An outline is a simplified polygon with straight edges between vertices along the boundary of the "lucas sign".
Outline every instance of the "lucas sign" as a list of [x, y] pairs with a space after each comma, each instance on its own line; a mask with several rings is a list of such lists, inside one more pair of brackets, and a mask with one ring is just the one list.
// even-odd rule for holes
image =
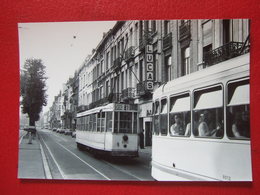
[[153, 55], [153, 49], [152, 45], [147, 45], [146, 48], [146, 89], [149, 90], [153, 90], [154, 73], [153, 62], [154, 62]]

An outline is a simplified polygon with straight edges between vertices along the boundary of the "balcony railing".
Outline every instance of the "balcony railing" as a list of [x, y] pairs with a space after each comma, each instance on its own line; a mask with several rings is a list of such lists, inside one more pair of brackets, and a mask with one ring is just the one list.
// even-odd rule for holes
[[90, 108], [86, 105], [82, 105], [77, 107], [77, 112], [81, 112], [86, 110]]
[[125, 61], [127, 62], [133, 59], [134, 59], [135, 53], [134, 47], [132, 46], [128, 48], [125, 53]]
[[134, 88], [128, 87], [130, 88], [125, 88], [127, 89], [122, 90], [122, 98], [123, 100], [132, 99], [135, 97], [135, 88]]
[[221, 62], [238, 56], [249, 52], [250, 47], [249, 45], [245, 46], [243, 42], [229, 42], [229, 43], [224, 45], [220, 47], [205, 53], [203, 57], [204, 63], [204, 67], [206, 66], [210, 66]]
[[143, 36], [139, 39], [139, 50], [142, 51], [144, 50], [146, 45], [151, 44], [152, 44], [153, 39], [152, 35], [152, 31], [144, 31], [144, 32]]
[[172, 47], [172, 33], [171, 32], [169, 33], [163, 37], [163, 50], [164, 50], [168, 49]]
[[106, 97], [104, 98], [103, 98], [91, 103], [89, 106], [89, 110], [90, 109], [103, 105], [104, 103], [108, 103], [109, 102], [107, 97]]
[[143, 96], [151, 92], [147, 89], [146, 85], [146, 81], [142, 81], [144, 82], [137, 83], [136, 92], [137, 96]]
[[191, 29], [190, 20], [187, 21], [182, 23], [179, 27], [179, 39], [180, 41], [184, 39], [189, 38], [191, 35]]
[[113, 70], [117, 70], [120, 69], [122, 61], [122, 59], [123, 58], [120, 57], [116, 58], [113, 62], [112, 70], [113, 68]]
[[113, 103], [117, 103], [121, 102], [121, 98], [122, 94], [120, 93], [110, 93], [107, 98], [108, 100], [108, 102]]

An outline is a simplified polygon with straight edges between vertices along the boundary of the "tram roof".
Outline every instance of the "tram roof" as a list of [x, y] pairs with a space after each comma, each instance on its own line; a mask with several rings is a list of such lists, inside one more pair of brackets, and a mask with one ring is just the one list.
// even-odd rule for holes
[[204, 86], [207, 81], [215, 80], [216, 81], [222, 77], [230, 73], [224, 73], [230, 71], [228, 70], [236, 69], [237, 67], [237, 72], [249, 71], [249, 53], [244, 55], [243, 55], [220, 63], [216, 65], [213, 65], [204, 69], [181, 77], [170, 81], [162, 85], [157, 89], [154, 91], [153, 96], [153, 100], [154, 100], [160, 97], [166, 96], [174, 91], [180, 91], [185, 92], [185, 88], [187, 90], [194, 86], [198, 85], [199, 87], [203, 83]]

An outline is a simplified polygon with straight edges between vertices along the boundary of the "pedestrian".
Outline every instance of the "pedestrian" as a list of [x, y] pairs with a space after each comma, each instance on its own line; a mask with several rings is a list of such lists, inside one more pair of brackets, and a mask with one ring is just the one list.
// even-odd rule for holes
[[144, 149], [144, 130], [142, 130], [139, 135], [140, 143], [140, 148], [143, 149]]

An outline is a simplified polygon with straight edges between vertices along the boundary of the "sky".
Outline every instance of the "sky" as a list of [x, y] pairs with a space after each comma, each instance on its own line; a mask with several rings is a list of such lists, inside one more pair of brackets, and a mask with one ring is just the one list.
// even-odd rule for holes
[[73, 76], [75, 71], [80, 67], [87, 56], [92, 53], [92, 49], [96, 48], [96, 47], [101, 40], [104, 32], [106, 32], [113, 27], [116, 21], [102, 21], [96, 22], [63, 22], [41, 23], [18, 23], [19, 39], [20, 68], [22, 68], [26, 59], [31, 58], [40, 58], [46, 67], [47, 85], [48, 105], [42, 109], [44, 112], [48, 111], [54, 100], [54, 96], [56, 96], [62, 88], [63, 83], [66, 83], [69, 78]]

